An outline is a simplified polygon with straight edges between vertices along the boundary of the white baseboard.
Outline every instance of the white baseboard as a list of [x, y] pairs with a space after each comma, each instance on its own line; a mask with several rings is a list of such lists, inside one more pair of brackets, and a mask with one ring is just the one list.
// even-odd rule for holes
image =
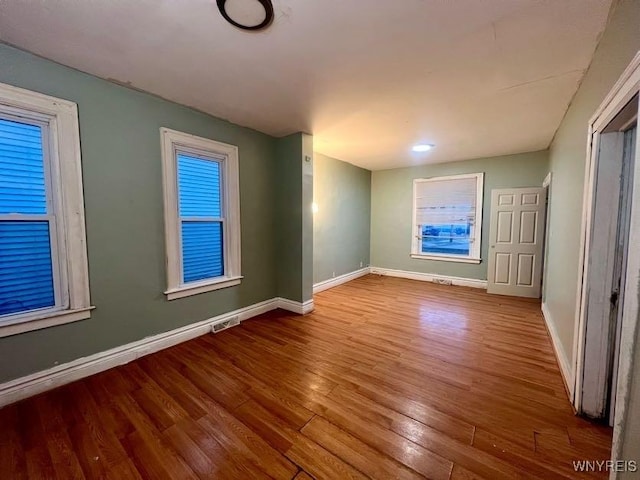
[[277, 298], [277, 307], [295, 313], [302, 315], [308, 314], [314, 310], [314, 304], [313, 300], [309, 300], [305, 302], [298, 302], [294, 301], [284, 298]]
[[483, 289], [487, 289], [487, 281], [483, 280], [449, 276], [416, 272], [375, 267], [370, 267], [370, 273], [382, 275], [409, 279], [429, 282], [438, 283], [438, 281], [451, 282], [451, 285], [459, 286], [463, 286]]
[[236, 317], [242, 321], [278, 308], [280, 304], [280, 299], [274, 298], [199, 322], [153, 336], [86, 357], [81, 358], [46, 370], [0, 384], [0, 407], [4, 406], [80, 379], [132, 361], [141, 357], [189, 340], [208, 333], [212, 331], [213, 325], [230, 320]]
[[568, 357], [558, 335], [555, 323], [544, 301], [541, 308], [547, 329], [549, 333], [554, 351], [565, 385], [570, 401], [572, 401], [574, 394], [574, 388], [575, 380], [573, 371]]
[[370, 273], [370, 267], [366, 267], [361, 269], [333, 278], [317, 283], [313, 285], [313, 293], [315, 294], [332, 288], [368, 274]]

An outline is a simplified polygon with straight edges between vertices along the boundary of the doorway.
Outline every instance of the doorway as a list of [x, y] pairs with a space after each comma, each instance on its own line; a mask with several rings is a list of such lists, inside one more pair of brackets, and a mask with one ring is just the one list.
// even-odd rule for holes
[[627, 267], [631, 251], [629, 247], [636, 166], [637, 130], [639, 99], [637, 88], [625, 97], [620, 97], [614, 107], [603, 110], [606, 116], [592, 125], [591, 142], [587, 188], [585, 193], [583, 270], [582, 283], [579, 293], [579, 333], [576, 351], [577, 369], [574, 405], [578, 413], [613, 424], [618, 402], [618, 387], [620, 376], [621, 346], [623, 323], [630, 312], [625, 312], [623, 305], [634, 287], [627, 279]]

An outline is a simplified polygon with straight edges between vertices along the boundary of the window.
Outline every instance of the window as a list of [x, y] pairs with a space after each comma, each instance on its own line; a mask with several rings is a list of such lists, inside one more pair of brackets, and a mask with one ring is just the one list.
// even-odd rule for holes
[[0, 83], [0, 337], [87, 318], [90, 314], [89, 292], [77, 108], [75, 103], [6, 85]]
[[165, 229], [167, 256], [167, 298], [171, 300], [240, 284], [241, 279], [240, 270], [240, 231], [238, 153], [237, 147], [164, 128], [161, 129], [164, 185]]
[[414, 180], [414, 201], [412, 257], [417, 258], [475, 263], [480, 263], [483, 187], [483, 173]]

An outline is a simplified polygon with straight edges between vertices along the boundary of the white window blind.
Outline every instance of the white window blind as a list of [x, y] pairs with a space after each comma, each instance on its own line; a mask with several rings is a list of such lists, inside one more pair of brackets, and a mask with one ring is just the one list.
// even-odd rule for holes
[[452, 178], [443, 180], [437, 180], [417, 183], [416, 192], [416, 207], [417, 223], [425, 225], [434, 224], [446, 224], [470, 221], [474, 224], [476, 211], [477, 195], [477, 178], [464, 178], [458, 179]]
[[414, 257], [440, 260], [463, 261], [480, 263], [480, 239], [482, 207], [483, 173], [414, 180], [414, 239], [412, 245], [412, 253]]

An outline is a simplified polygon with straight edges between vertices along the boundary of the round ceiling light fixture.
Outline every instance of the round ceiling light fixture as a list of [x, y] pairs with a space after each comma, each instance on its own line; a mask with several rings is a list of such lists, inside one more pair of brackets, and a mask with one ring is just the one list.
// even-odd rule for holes
[[254, 31], [262, 30], [270, 25], [274, 18], [274, 12], [271, 0], [217, 0], [217, 6], [222, 16], [232, 25], [243, 30]]
[[432, 144], [417, 144], [412, 147], [412, 151], [417, 152], [426, 152], [434, 148], [436, 146]]

